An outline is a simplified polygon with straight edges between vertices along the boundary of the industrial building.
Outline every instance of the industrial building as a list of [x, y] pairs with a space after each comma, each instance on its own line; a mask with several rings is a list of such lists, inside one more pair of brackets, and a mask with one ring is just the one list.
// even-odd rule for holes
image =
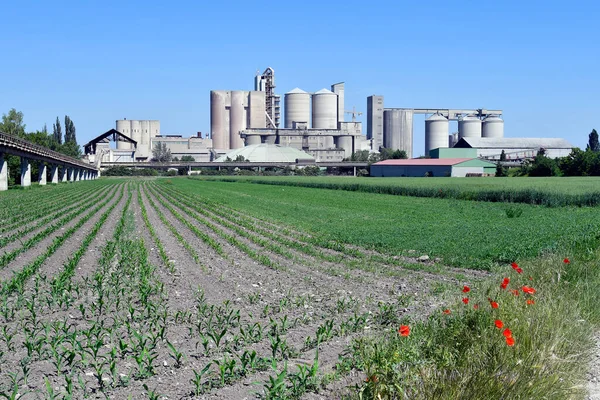
[[213, 160], [219, 156], [212, 148], [212, 140], [208, 138], [202, 138], [201, 134], [197, 134], [199, 135], [186, 138], [181, 135], [173, 135], [159, 136], [152, 138], [152, 144], [153, 148], [158, 144], [164, 144], [169, 151], [170, 151], [173, 158], [181, 159], [184, 156], [193, 157], [194, 161], [203, 162], [207, 162]]
[[569, 156], [574, 146], [565, 139], [553, 138], [513, 138], [491, 137], [462, 137], [454, 146], [453, 148], [476, 149], [476, 157], [492, 160], [499, 160], [503, 151], [507, 160], [521, 160], [535, 157], [540, 149], [544, 149], [547, 157], [552, 158]]
[[224, 156], [219, 157], [215, 162], [222, 162], [240, 160], [251, 162], [273, 162], [290, 163], [305, 162], [309, 163], [315, 161], [314, 157], [302, 151], [292, 147], [279, 145], [262, 143], [260, 144], [249, 145], [242, 148], [236, 149]]
[[470, 175], [483, 176], [495, 174], [496, 167], [494, 163], [474, 158], [451, 158], [429, 159], [424, 158], [422, 159], [398, 159], [382, 161], [371, 165], [370, 171], [370, 175], [374, 177], [464, 177]]
[[[504, 129], [501, 110], [474, 109], [410, 108], [384, 108], [384, 96], [375, 95], [367, 97], [367, 139], [372, 140], [372, 150], [377, 151], [382, 147], [398, 150], [404, 150], [411, 159], [413, 152], [413, 118], [415, 114], [430, 114], [425, 123], [425, 154], [429, 154], [430, 150], [437, 148], [452, 147], [461, 137], [487, 137], [502, 138], [504, 134]], [[449, 121], [458, 121], [458, 133], [455, 137], [449, 133]]]
[[345, 113], [351, 113], [344, 110], [344, 93], [345, 87], [343, 82], [331, 85], [331, 90], [324, 88], [313, 93], [306, 92], [298, 87], [284, 94], [284, 118], [283, 127], [279, 127], [280, 97], [274, 93], [274, 71], [269, 67], [262, 75], [257, 75], [255, 79], [255, 91], [211, 91], [211, 134], [215, 150], [236, 149], [245, 146], [265, 143], [292, 147], [310, 154], [317, 161], [340, 161], [351, 156], [354, 151], [366, 149], [368, 145], [362, 134], [362, 124], [354, 119], [358, 113], [353, 110], [353, 122], [345, 122], [344, 117]]
[[[135, 160], [140, 161], [145, 161], [152, 157], [152, 146], [151, 142], [152, 138], [160, 135], [160, 121], [156, 120], [131, 120], [124, 119], [116, 121], [116, 130], [126, 136], [130, 138], [137, 143], [137, 147], [135, 149]], [[123, 140], [118, 140], [116, 146], [117, 150], [133, 150], [132, 144]]]

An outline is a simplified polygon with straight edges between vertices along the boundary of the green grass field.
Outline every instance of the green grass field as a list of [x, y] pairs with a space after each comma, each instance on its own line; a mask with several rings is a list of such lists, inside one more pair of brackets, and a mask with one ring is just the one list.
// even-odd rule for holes
[[240, 181], [266, 184], [322, 188], [420, 197], [448, 198], [497, 202], [509, 202], [555, 206], [573, 205], [578, 206], [600, 206], [600, 178], [594, 177], [550, 178], [385, 178], [323, 177], [283, 176], [207, 176], [194, 179]]
[[513, 204], [383, 195], [372, 193], [338, 191], [301, 187], [262, 185], [240, 182], [199, 181], [194, 179], [177, 179], [172, 182], [177, 188], [258, 216], [281, 222], [328, 238], [379, 250], [393, 255], [404, 254], [411, 250], [434, 257], [441, 257], [447, 265], [489, 270], [498, 263], [508, 263], [562, 249], [592, 249], [600, 234], [600, 214], [597, 209], [573, 207], [550, 208], [523, 204]]

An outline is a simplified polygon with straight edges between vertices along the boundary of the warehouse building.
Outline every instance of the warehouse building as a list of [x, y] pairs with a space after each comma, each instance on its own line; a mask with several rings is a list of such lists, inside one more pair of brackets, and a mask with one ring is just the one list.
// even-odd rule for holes
[[452, 177], [483, 176], [495, 174], [496, 164], [484, 160], [469, 158], [440, 158], [438, 159], [395, 159], [382, 161], [371, 165], [370, 171], [370, 175], [374, 177]]

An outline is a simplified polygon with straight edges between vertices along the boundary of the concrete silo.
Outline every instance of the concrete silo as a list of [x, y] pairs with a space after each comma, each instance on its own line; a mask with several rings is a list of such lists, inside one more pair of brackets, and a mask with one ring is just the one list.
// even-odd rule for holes
[[499, 116], [495, 115], [490, 115], [484, 119], [482, 125], [482, 137], [489, 138], [504, 138], [504, 122]]
[[[125, 120], [117, 120], [116, 123], [116, 130], [125, 135], [126, 136], [131, 137], [130, 131], [131, 121], [129, 120], [123, 119]], [[131, 144], [127, 142], [118, 140], [116, 144], [116, 148], [119, 150], [126, 150], [131, 149]]]
[[151, 121], [147, 120], [140, 121], [141, 135], [140, 137], [141, 139], [137, 149], [140, 157], [149, 157], [151, 153], [150, 144], [150, 122]]
[[310, 123], [310, 94], [298, 88], [295, 88], [284, 95], [284, 110], [285, 128], [294, 128], [294, 122], [303, 122]]
[[430, 150], [438, 148], [448, 148], [449, 120], [440, 114], [434, 114], [425, 120], [425, 156], [429, 155]]
[[412, 158], [413, 136], [413, 109], [384, 109], [383, 118], [383, 132], [384, 140], [383, 147], [395, 150], [404, 150], [409, 158]]
[[326, 89], [322, 89], [313, 94], [312, 99], [312, 129], [337, 129], [338, 115], [337, 117], [338, 109], [338, 102], [336, 94]]
[[232, 91], [231, 94], [230, 121], [230, 128], [229, 132], [230, 136], [229, 141], [229, 149], [234, 149], [244, 147], [243, 139], [240, 136], [240, 132], [246, 128], [246, 123], [244, 105], [244, 91]]
[[228, 126], [225, 126], [229, 119], [225, 117], [226, 110], [225, 105], [227, 92], [221, 91], [210, 91], [211, 99], [211, 136], [213, 143], [213, 147], [216, 149], [229, 149], [229, 143]]
[[473, 115], [468, 115], [458, 120], [459, 135], [459, 139], [466, 137], [481, 137], [482, 131], [482, 122], [477, 116]]

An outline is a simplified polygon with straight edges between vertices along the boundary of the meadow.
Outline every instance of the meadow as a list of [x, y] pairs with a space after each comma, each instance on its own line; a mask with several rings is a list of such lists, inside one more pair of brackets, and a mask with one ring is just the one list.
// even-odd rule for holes
[[206, 398], [227, 399], [253, 397], [269, 399], [366, 398], [576, 398], [585, 396], [587, 364], [593, 351], [592, 335], [600, 322], [597, 266], [600, 218], [594, 207], [559, 207], [415, 197], [238, 182], [218, 182], [181, 178], [149, 179], [106, 179], [0, 193], [0, 362], [0, 397], [12, 399], [151, 398]]

